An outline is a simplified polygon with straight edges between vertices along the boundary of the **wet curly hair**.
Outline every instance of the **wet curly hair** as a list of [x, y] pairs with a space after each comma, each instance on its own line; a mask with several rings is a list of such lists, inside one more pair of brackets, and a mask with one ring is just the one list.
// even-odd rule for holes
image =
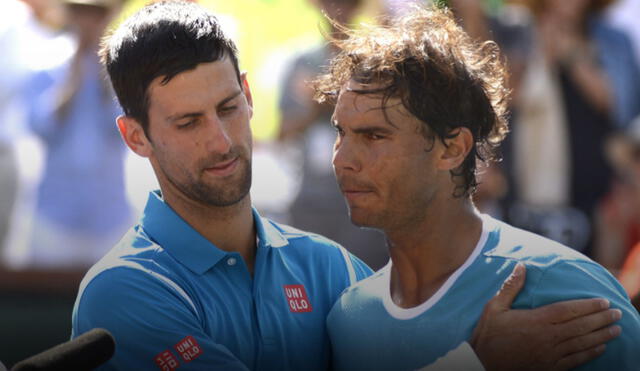
[[406, 110], [424, 123], [422, 134], [431, 139], [437, 138], [446, 145], [445, 141], [458, 135], [462, 126], [468, 128], [473, 135], [474, 145], [461, 166], [451, 171], [452, 177], [462, 177], [463, 182], [458, 182], [454, 192], [455, 197], [469, 196], [475, 192], [478, 184], [476, 178], [476, 158], [481, 161], [500, 160], [497, 148], [508, 132], [507, 113], [509, 90], [506, 85], [507, 71], [497, 46], [493, 41], [479, 42], [473, 41], [455, 21], [450, 11], [445, 8], [417, 6], [403, 16], [383, 22], [383, 26], [364, 25], [361, 29], [350, 29], [337, 25], [347, 36], [341, 39], [329, 40], [339, 49], [339, 53], [330, 63], [325, 73], [314, 81], [315, 99], [321, 103], [334, 103], [343, 87], [351, 80], [373, 87], [354, 91], [360, 94], [381, 96], [383, 112], [390, 98], [399, 98]]

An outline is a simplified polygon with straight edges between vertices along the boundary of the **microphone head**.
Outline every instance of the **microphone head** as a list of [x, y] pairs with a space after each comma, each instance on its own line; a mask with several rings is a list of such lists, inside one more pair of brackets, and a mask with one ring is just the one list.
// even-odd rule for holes
[[38, 370], [42, 371], [67, 370], [91, 370], [106, 362], [113, 356], [115, 349], [115, 342], [113, 337], [106, 329], [96, 328], [85, 333], [70, 341], [60, 344], [17, 363], [12, 369], [12, 371], [23, 371]]

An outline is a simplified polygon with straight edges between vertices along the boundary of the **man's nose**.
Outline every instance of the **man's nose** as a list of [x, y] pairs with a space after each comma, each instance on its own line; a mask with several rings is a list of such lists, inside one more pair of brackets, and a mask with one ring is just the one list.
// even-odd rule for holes
[[214, 153], [224, 154], [229, 152], [232, 145], [232, 142], [229, 133], [229, 129], [225, 123], [225, 122], [216, 117], [208, 119], [206, 132], [207, 138], [207, 150]]
[[334, 147], [333, 159], [332, 161], [335, 173], [343, 171], [359, 171], [361, 166], [356, 146], [351, 137], [343, 136], [337, 138]]

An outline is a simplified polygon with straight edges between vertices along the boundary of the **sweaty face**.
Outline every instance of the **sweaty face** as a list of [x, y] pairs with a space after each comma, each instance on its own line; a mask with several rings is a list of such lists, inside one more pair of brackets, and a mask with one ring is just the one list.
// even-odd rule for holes
[[347, 202], [352, 222], [357, 225], [387, 230], [422, 220], [425, 211], [436, 191], [436, 180], [437, 172], [433, 161], [440, 142], [425, 138], [420, 130], [422, 123], [406, 111], [398, 99], [391, 99], [386, 102], [386, 116], [381, 108], [382, 100], [380, 96], [364, 95], [352, 92], [348, 89], [362, 89], [362, 85], [352, 81], [340, 92], [333, 118], [333, 123], [338, 134], [334, 147], [333, 167], [341, 190]]
[[235, 204], [247, 196], [251, 185], [251, 134], [249, 121], [252, 115], [251, 100], [247, 85], [245, 89], [239, 84], [231, 61], [226, 58], [220, 61], [200, 64], [195, 69], [178, 74], [165, 85], [161, 84], [161, 78], [154, 79], [149, 88], [150, 105], [149, 112], [149, 135], [153, 152], [150, 159], [165, 195], [170, 194], [208, 205], [222, 207]]

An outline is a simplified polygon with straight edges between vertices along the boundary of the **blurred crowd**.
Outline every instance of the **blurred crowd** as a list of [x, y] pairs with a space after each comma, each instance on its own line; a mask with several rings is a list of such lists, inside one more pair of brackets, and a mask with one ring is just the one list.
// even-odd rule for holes
[[[511, 106], [510, 133], [502, 148], [502, 162], [480, 167], [480, 186], [474, 200], [480, 210], [510, 223], [560, 241], [601, 263], [620, 279], [632, 298], [640, 294], [640, 66], [640, 0], [439, 0], [450, 8], [467, 32], [479, 42], [494, 41], [500, 46], [510, 70]], [[148, 190], [156, 186], [149, 168], [125, 149], [114, 122], [120, 110], [96, 56], [101, 35], [123, 10], [143, 5], [145, 1], [103, 0], [3, 0], [0, 4], [0, 182], [0, 256], [4, 269], [86, 269], [116, 242], [138, 216]], [[332, 145], [335, 135], [330, 124], [332, 106], [315, 104], [309, 84], [335, 52], [323, 36], [342, 37], [338, 24], [355, 25], [359, 19], [411, 11], [411, 0], [238, 0], [233, 6], [202, 0], [203, 6], [220, 7], [239, 40], [241, 66], [249, 71], [250, 83], [268, 91], [256, 100], [267, 106], [253, 123], [256, 134], [253, 198], [257, 207], [271, 218], [336, 239], [376, 270], [388, 261], [383, 234], [353, 227], [331, 171]], [[248, 32], [240, 19], [267, 7], [303, 7], [317, 16], [306, 29], [319, 35], [303, 47], [285, 48], [284, 33], [270, 45], [271, 58], [257, 58]], [[270, 19], [286, 25], [291, 19]], [[322, 13], [336, 22], [327, 22]]]

